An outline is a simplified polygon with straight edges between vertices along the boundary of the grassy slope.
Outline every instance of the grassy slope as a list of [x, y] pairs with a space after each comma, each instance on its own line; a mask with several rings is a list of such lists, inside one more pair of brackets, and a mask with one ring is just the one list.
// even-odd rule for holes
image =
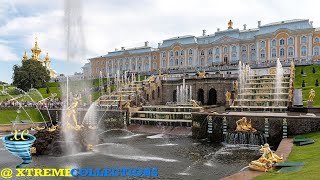
[[[10, 124], [12, 120], [15, 120], [17, 116], [17, 111], [15, 110], [0, 110], [0, 124]], [[26, 110], [30, 117], [31, 117], [32, 121], [37, 122], [42, 122], [43, 120], [39, 112], [35, 109], [28, 109]], [[27, 115], [25, 111], [21, 110], [19, 117], [20, 120], [30, 120], [30, 119]], [[44, 118], [46, 119], [47, 118], [44, 114]]]
[[[315, 87], [315, 83], [317, 78], [318, 80], [320, 85], [320, 65], [316, 65], [312, 66], [300, 66], [296, 67], [295, 86], [295, 88], [302, 88], [303, 94], [303, 101], [307, 101], [308, 99], [310, 89], [312, 88], [314, 89], [316, 93], [316, 97], [314, 102], [314, 106], [316, 107], [320, 107], [320, 86], [318, 86], [319, 87]], [[303, 69], [303, 73], [307, 75], [306, 77], [302, 76], [301, 71], [301, 69]], [[314, 75], [312, 71], [313, 67], [315, 68], [316, 72]], [[302, 83], [304, 79], [305, 83], [305, 87], [302, 87]], [[306, 102], [303, 104], [306, 105]]]
[[296, 179], [309, 179], [307, 180], [315, 179], [319, 179], [320, 175], [319, 166], [320, 168], [320, 132], [314, 132], [316, 133], [312, 133], [304, 135], [302, 136], [311, 138], [315, 140], [315, 143], [310, 145], [302, 146], [294, 146], [292, 151], [289, 156], [287, 161], [303, 162], [304, 164], [303, 168], [298, 171], [282, 173], [278, 173], [274, 171], [270, 172], [268, 172], [256, 178], [258, 180], [270, 179], [275, 180], [284, 180], [289, 179], [287, 180]]

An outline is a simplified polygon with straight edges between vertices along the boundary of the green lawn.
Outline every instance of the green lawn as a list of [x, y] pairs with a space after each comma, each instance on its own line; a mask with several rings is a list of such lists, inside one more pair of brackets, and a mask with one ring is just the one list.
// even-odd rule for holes
[[[42, 122], [43, 120], [39, 112], [35, 109], [26, 109], [27, 113], [24, 111], [22, 109], [21, 112], [19, 115], [19, 120], [30, 120], [30, 119], [34, 122]], [[0, 110], [0, 124], [11, 124], [11, 122], [12, 120], [16, 120], [18, 114], [16, 110]], [[47, 115], [43, 114], [44, 118], [47, 120], [48, 120]], [[27, 114], [28, 113], [30, 117], [30, 118], [29, 118]]]
[[278, 180], [282, 180], [303, 179], [313, 180], [319, 179], [320, 175], [320, 170], [319, 172], [320, 164], [320, 132], [316, 132], [314, 133], [307, 134], [302, 136], [305, 137], [311, 138], [315, 140], [315, 143], [310, 145], [302, 146], [294, 146], [291, 153], [290, 154], [287, 161], [290, 161], [303, 162], [304, 164], [303, 168], [297, 171], [291, 172], [282, 173], [278, 173], [274, 171], [268, 172], [261, 175], [254, 179], [261, 180], [267, 179]]
[[[295, 86], [295, 88], [302, 88], [303, 97], [304, 105], [306, 105], [306, 102], [308, 99], [310, 89], [314, 89], [316, 93], [316, 96], [314, 102], [314, 106], [316, 107], [320, 107], [320, 86], [317, 87], [315, 85], [316, 79], [318, 79], [320, 85], [320, 65], [314, 65], [310, 66], [300, 66], [296, 67]], [[302, 83], [304, 79], [305, 83], [305, 87], [302, 87]], [[314, 74], [312, 71], [314, 66], [316, 72]], [[301, 73], [301, 68], [303, 71], [303, 76]]]

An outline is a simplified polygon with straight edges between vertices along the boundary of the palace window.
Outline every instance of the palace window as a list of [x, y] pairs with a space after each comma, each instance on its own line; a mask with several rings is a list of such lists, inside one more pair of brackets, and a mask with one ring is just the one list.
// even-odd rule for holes
[[260, 56], [261, 58], [265, 58], [265, 50], [261, 50]]
[[174, 64], [173, 59], [170, 59], [170, 66], [173, 66]]
[[272, 49], [272, 55], [271, 55], [273, 58], [276, 57], [276, 49]]
[[293, 38], [291, 36], [288, 40], [288, 45], [293, 45]]
[[200, 65], [203, 66], [204, 64], [204, 58], [201, 58], [200, 61]]
[[219, 54], [220, 53], [220, 49], [218, 48], [216, 48], [215, 52], [216, 50], [216, 54]]
[[170, 51], [170, 56], [173, 57], [173, 51]]
[[213, 49], [209, 49], [208, 54], [211, 55], [213, 54]]
[[280, 43], [279, 41], [280, 45], [284, 45], [285, 44], [285, 40], [284, 39], [280, 39]]
[[204, 54], [204, 50], [201, 50], [201, 54], [199, 55], [203, 56]]
[[293, 50], [294, 52], [293, 47], [289, 47], [288, 50], [288, 56], [293, 56]]
[[175, 56], [179, 56], [179, 52], [177, 50], [175, 53]]
[[319, 55], [319, 47], [315, 47], [314, 50], [314, 55], [317, 56]]
[[306, 56], [307, 53], [306, 46], [302, 46], [301, 49], [301, 56]]
[[184, 58], [180, 58], [180, 65], [183, 65], [184, 63]]
[[231, 61], [234, 62], [238, 59], [236, 59], [236, 54], [232, 54]]
[[284, 48], [281, 48], [280, 51], [279, 55], [280, 53], [280, 57], [284, 57], [285, 53], [285, 52]]
[[178, 66], [179, 64], [179, 60], [177, 58], [175, 61], [175, 65]]
[[228, 47], [224, 47], [224, 53], [227, 53], [228, 51]]
[[162, 67], [165, 68], [166, 66], [166, 60], [162, 60]]
[[192, 55], [193, 53], [192, 49], [189, 49], [189, 55]]
[[247, 57], [246, 54], [242, 54], [242, 58], [241, 58], [243, 62], [246, 62], [247, 61]]
[[155, 62], [153, 62], [153, 69], [156, 69], [157, 67], [157, 63]]
[[264, 48], [265, 46], [265, 41], [261, 41], [260, 44], [261, 48]]
[[208, 64], [211, 65], [212, 65], [213, 61], [213, 57], [211, 55], [208, 59]]
[[162, 57], [165, 58], [166, 56], [166, 52], [162, 52]]
[[251, 51], [255, 51], [256, 50], [255, 45], [252, 45], [251, 47]]
[[192, 65], [192, 57], [189, 57], [188, 64], [188, 65]]
[[224, 56], [224, 63], [227, 64], [228, 62], [228, 57], [226, 56]]
[[256, 56], [255, 53], [252, 53], [251, 56], [251, 60], [254, 61], [256, 60]]
[[317, 36], [314, 40], [314, 43], [319, 43], [319, 38]]
[[246, 52], [246, 46], [242, 46], [241, 49], [242, 52]]
[[156, 56], [153, 56], [153, 59], [156, 60]]
[[144, 68], [145, 71], [149, 70], [149, 63], [145, 63], [145, 70]]
[[185, 53], [185, 51], [183, 50], [181, 50], [180, 54], [182, 57]]
[[133, 63], [131, 67], [132, 70], [135, 70], [135, 64]]
[[301, 39], [301, 43], [306, 43], [307, 39], [306, 36], [302, 36]]
[[271, 45], [272, 47], [276, 46], [276, 40], [272, 40]]
[[232, 46], [232, 52], [236, 52], [236, 46]]

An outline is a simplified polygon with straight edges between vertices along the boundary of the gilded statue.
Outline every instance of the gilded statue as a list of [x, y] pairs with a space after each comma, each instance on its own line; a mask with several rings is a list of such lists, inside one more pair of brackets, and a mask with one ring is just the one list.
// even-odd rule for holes
[[295, 72], [295, 68], [294, 61], [291, 61], [290, 70], [290, 75], [293, 76]]
[[228, 25], [228, 29], [233, 29], [233, 26], [232, 28], [233, 24], [232, 20], [229, 20]]
[[78, 125], [76, 116], [77, 112], [77, 108], [79, 104], [80, 98], [81, 97], [75, 97], [73, 100], [72, 104], [68, 107], [66, 114], [68, 118], [70, 118], [73, 122], [73, 126], [72, 124], [69, 120], [67, 126], [67, 127], [71, 129], [78, 130], [82, 129], [80, 128], [82, 127]]
[[236, 124], [237, 126], [235, 131], [238, 132], [254, 132], [258, 131], [256, 129], [252, 127], [251, 122], [251, 120], [249, 120], [245, 117], [242, 118], [236, 121]]
[[127, 101], [123, 106], [124, 109], [129, 109], [130, 107], [130, 105], [131, 101]]
[[228, 90], [225, 95], [226, 99], [226, 102], [229, 102], [231, 98], [231, 94]]
[[261, 144], [261, 149], [259, 150], [262, 154], [262, 156], [258, 159], [250, 162], [249, 164], [249, 168], [253, 170], [262, 171], [266, 172], [267, 171], [271, 170], [274, 163], [282, 162], [283, 158], [282, 156], [280, 157], [274, 153], [272, 151], [267, 143], [262, 146]]
[[238, 89], [238, 83], [237, 79], [234, 83], [234, 90], [237, 91]]
[[288, 96], [289, 102], [292, 102], [293, 98], [293, 90], [291, 88], [288, 93]]
[[191, 99], [190, 101], [193, 107], [200, 107], [198, 103], [194, 100]]
[[195, 74], [199, 77], [197, 78], [206, 78], [206, 72], [204, 71], [199, 71]]
[[309, 93], [309, 97], [308, 100], [309, 102], [313, 102], [315, 97], [315, 92], [312, 88]]

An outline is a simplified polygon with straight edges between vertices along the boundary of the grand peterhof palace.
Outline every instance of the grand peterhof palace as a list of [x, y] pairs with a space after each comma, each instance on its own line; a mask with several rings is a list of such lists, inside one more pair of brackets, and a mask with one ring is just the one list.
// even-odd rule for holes
[[199, 70], [204, 70], [209, 71], [230, 69], [240, 61], [255, 66], [264, 66], [274, 63], [278, 57], [281, 62], [288, 62], [293, 61], [301, 64], [319, 60], [320, 34], [320, 28], [313, 28], [313, 22], [306, 19], [296, 19], [265, 24], [258, 21], [257, 27], [249, 28], [244, 24], [242, 29], [234, 28], [231, 19], [228, 23], [227, 29], [223, 30], [218, 29], [214, 34], [206, 34], [206, 30], [203, 30], [202, 36], [187, 35], [165, 39], [162, 43], [158, 43], [158, 47], [151, 47], [147, 41], [144, 46], [131, 48], [122, 47], [101, 56], [89, 59], [90, 63], [84, 66], [84, 76], [98, 77], [101, 71], [104, 76], [108, 74], [112, 75], [119, 70], [120, 72], [127, 71], [150, 74], [156, 73], [160, 68], [162, 72], [195, 72]]

